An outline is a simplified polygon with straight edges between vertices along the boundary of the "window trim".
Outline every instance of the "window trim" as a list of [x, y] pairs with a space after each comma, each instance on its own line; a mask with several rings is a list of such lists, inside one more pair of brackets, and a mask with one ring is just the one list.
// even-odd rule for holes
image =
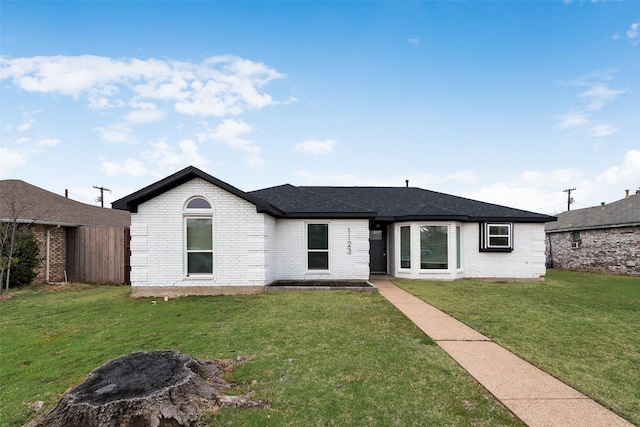
[[[399, 268], [403, 270], [411, 270], [412, 262], [411, 233], [411, 229], [412, 229], [411, 225], [400, 225], [398, 229], [398, 233], [400, 237], [399, 240]], [[408, 239], [407, 243], [409, 252], [408, 255], [408, 259], [403, 260], [403, 245], [402, 247], [403, 239], [403, 233], [402, 235], [403, 228], [408, 229]], [[403, 267], [403, 261], [408, 261], [408, 267]]]
[[[194, 279], [211, 278], [214, 276], [215, 266], [214, 224], [213, 217], [213, 208], [189, 208], [188, 206], [193, 200], [200, 199], [204, 200], [209, 206], [212, 206], [210, 201], [206, 197], [200, 196], [193, 196], [186, 200], [183, 210], [183, 253], [184, 275], [186, 278]], [[188, 250], [188, 221], [194, 219], [203, 219], [211, 221], [211, 250]], [[189, 253], [211, 253], [211, 272], [201, 273], [189, 273]]]
[[[420, 272], [432, 272], [439, 271], [444, 272], [449, 271], [451, 267], [450, 256], [450, 246], [449, 242], [450, 234], [450, 224], [419, 223], [417, 225], [419, 240], [419, 262], [418, 266]], [[421, 235], [423, 227], [437, 227], [446, 229], [446, 237], [445, 241], [446, 245], [446, 267], [442, 268], [423, 268], [422, 253], [423, 250], [422, 245], [422, 235]], [[443, 264], [441, 263], [433, 263], [436, 264]]]
[[[304, 259], [305, 265], [305, 271], [309, 273], [322, 274], [329, 273], [331, 270], [331, 229], [330, 222], [326, 221], [307, 221], [305, 224], [304, 236], [305, 244], [305, 255]], [[309, 225], [326, 225], [327, 233], [327, 249], [313, 249], [309, 248]], [[313, 269], [309, 268], [309, 253], [327, 253], [327, 269]]]
[[[514, 247], [514, 228], [513, 223], [503, 222], [486, 222], [484, 223], [480, 223], [480, 252], [512, 252]], [[507, 226], [508, 230], [508, 235], [493, 235], [489, 233], [490, 228], [495, 226]], [[507, 237], [508, 241], [508, 245], [490, 245], [490, 237]]]

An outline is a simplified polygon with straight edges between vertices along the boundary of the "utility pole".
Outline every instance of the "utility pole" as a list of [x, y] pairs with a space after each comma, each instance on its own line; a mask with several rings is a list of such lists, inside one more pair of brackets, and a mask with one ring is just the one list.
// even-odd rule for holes
[[570, 206], [572, 202], [573, 204], [573, 200], [571, 197], [571, 192], [576, 190], [575, 186], [574, 188], [569, 188], [562, 191], [568, 193], [567, 206], [567, 211], [570, 211]]
[[95, 186], [94, 184], [93, 188], [98, 189], [100, 192], [100, 197], [95, 200], [98, 201], [101, 203], [101, 207], [104, 207], [104, 191], [109, 191], [111, 194], [111, 190], [107, 188], [99, 186]]

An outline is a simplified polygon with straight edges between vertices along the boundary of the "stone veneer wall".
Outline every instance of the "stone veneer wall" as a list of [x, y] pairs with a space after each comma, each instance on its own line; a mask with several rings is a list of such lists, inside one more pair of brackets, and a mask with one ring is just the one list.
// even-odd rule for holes
[[547, 233], [546, 250], [547, 262], [555, 268], [604, 273], [635, 275], [640, 275], [640, 227], [636, 226], [588, 230], [581, 230], [579, 248], [572, 247], [573, 237], [573, 231], [553, 233]]

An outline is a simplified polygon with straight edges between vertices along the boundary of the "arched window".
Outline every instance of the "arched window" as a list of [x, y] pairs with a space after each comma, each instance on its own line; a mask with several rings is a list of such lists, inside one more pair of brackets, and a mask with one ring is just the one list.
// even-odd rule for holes
[[186, 209], [211, 209], [211, 206], [209, 202], [205, 199], [200, 197], [196, 197], [189, 200], [186, 206]]
[[186, 276], [209, 275], [213, 274], [213, 218], [211, 205], [204, 197], [194, 197], [187, 202], [184, 209], [185, 227], [185, 256]]

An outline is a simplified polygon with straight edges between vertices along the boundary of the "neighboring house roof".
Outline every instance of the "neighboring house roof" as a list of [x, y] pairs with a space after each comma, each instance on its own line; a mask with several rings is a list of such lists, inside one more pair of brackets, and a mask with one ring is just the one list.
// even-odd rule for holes
[[631, 226], [640, 226], [640, 192], [636, 194], [606, 205], [587, 208], [564, 212], [557, 215], [557, 222], [546, 224], [545, 229], [547, 233], [570, 231]]
[[258, 212], [267, 213], [275, 217], [294, 218], [368, 218], [386, 221], [419, 220], [499, 221], [528, 222], [542, 223], [555, 220], [555, 217], [497, 205], [412, 187], [298, 187], [287, 184], [246, 193], [205, 173], [194, 167], [189, 167], [142, 189], [113, 203], [114, 208], [136, 212], [138, 205], [182, 184], [196, 177], [201, 178], [242, 198], [256, 205]]
[[0, 221], [11, 221], [15, 219], [23, 223], [30, 223], [66, 226], [108, 226], [125, 227], [130, 225], [130, 213], [117, 210], [88, 205], [45, 190], [20, 180], [10, 180], [0, 180]]

